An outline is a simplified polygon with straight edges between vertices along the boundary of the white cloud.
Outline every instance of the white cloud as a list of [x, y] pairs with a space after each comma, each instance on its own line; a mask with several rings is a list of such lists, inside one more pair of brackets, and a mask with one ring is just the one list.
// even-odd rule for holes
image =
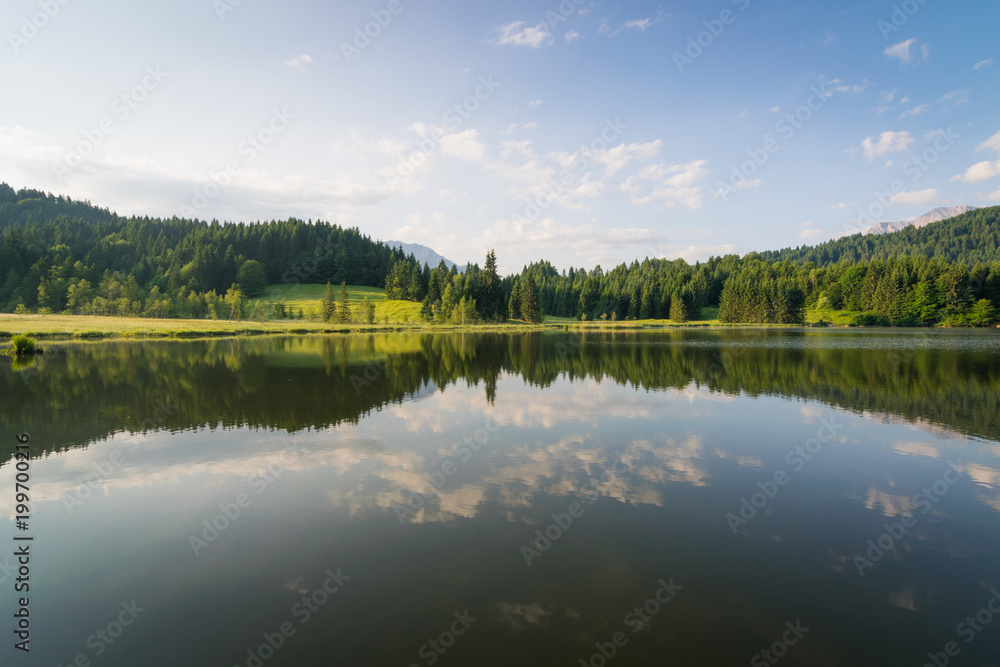
[[896, 58], [905, 63], [910, 62], [913, 56], [911, 52], [911, 48], [916, 41], [915, 37], [910, 39], [893, 45], [886, 48], [883, 53], [890, 58]]
[[638, 29], [642, 31], [646, 30], [653, 23], [653, 19], [647, 17], [643, 19], [630, 21], [626, 22], [623, 27], [627, 29]]
[[873, 137], [866, 138], [861, 145], [864, 155], [870, 160], [891, 152], [905, 151], [914, 141], [908, 132], [896, 132], [888, 131], [882, 133], [876, 141]]
[[486, 145], [479, 141], [477, 130], [470, 129], [465, 131], [444, 135], [441, 140], [441, 146], [442, 154], [455, 157], [468, 162], [480, 162], [485, 158]]
[[892, 202], [896, 204], [930, 204], [936, 199], [938, 192], [935, 188], [921, 191], [902, 192], [892, 197]]
[[836, 37], [834, 34], [830, 34], [829, 33], [823, 42], [823, 45], [830, 45], [836, 42]]
[[303, 54], [285, 61], [285, 65], [293, 69], [301, 71], [305, 71], [307, 66], [313, 63], [313, 59], [307, 54]]
[[952, 181], [962, 181], [968, 183], [976, 183], [991, 179], [1000, 175], [1000, 161], [995, 162], [989, 161], [984, 161], [970, 166], [964, 174], [953, 177]]
[[855, 203], [850, 203], [852, 204], [844, 203], [840, 203], [830, 206], [828, 210], [842, 210], [855, 207], [859, 204]]
[[534, 48], [538, 48], [552, 35], [547, 29], [547, 24], [542, 22], [533, 27], [524, 27], [525, 21], [516, 21], [500, 27], [500, 36], [495, 44], [502, 45], [527, 46]]
[[539, 106], [543, 104], [543, 101], [540, 99], [537, 100], [529, 101], [529, 108], [534, 108]]
[[804, 229], [799, 233], [798, 238], [801, 240], [809, 240], [823, 235], [823, 231], [810, 222], [805, 222], [802, 226]]
[[951, 102], [956, 107], [966, 103], [969, 101], [968, 93], [970, 92], [970, 89], [961, 89], [948, 92], [938, 101], [945, 104]]
[[576, 30], [571, 30], [564, 34], [566, 44], [568, 44], [579, 38], [580, 34]]
[[982, 61], [978, 62], [973, 65], [973, 69], [978, 70], [985, 67], [989, 67], [993, 65], [993, 59], [987, 59]]
[[[697, 183], [707, 175], [707, 160], [695, 160], [689, 163], [666, 166], [662, 163], [648, 166], [642, 170], [635, 176], [630, 176], [619, 187], [628, 197], [631, 203], [641, 205], [657, 200], [663, 201], [670, 207], [679, 204], [685, 206], [692, 211], [702, 208], [702, 186]], [[643, 182], [656, 183], [647, 190]]]
[[912, 101], [910, 97], [907, 95], [902, 98], [899, 102], [900, 105], [904, 105]]
[[903, 112], [899, 117], [899, 121], [908, 117], [914, 117], [921, 114], [927, 110], [931, 106], [926, 104], [924, 105], [917, 106]]
[[778, 113], [782, 110], [780, 106], [773, 106], [768, 110], [772, 113]]
[[977, 151], [988, 150], [992, 150], [1000, 153], [1000, 131], [975, 148]]

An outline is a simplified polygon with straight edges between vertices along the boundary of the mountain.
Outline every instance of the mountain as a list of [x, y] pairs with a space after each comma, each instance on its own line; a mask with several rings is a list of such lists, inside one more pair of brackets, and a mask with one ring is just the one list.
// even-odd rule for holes
[[431, 248], [418, 244], [410, 244], [392, 240], [387, 241], [383, 241], [383, 244], [395, 248], [402, 248], [404, 254], [407, 255], [413, 254], [421, 266], [425, 263], [432, 267], [436, 267], [442, 259], [450, 269], [453, 266], [457, 266], [460, 272], [464, 271], [464, 265], [459, 266], [454, 262], [442, 256]]
[[952, 209], [938, 209], [907, 224], [900, 230], [866, 234], [860, 233], [812, 246], [807, 246], [757, 253], [760, 258], [770, 262], [787, 260], [796, 263], [814, 262], [819, 267], [845, 260], [855, 262], [906, 256], [936, 258], [948, 263], [963, 262], [970, 267], [979, 262], [989, 263], [1000, 262], [1000, 207], [988, 207], [969, 210], [957, 216], [944, 219]]
[[944, 207], [938, 208], [922, 216], [910, 220], [894, 222], [879, 222], [865, 229], [861, 233], [867, 235], [874, 235], [895, 232], [911, 226], [920, 228], [932, 223], [950, 219], [976, 209], [975, 207], [963, 206]]

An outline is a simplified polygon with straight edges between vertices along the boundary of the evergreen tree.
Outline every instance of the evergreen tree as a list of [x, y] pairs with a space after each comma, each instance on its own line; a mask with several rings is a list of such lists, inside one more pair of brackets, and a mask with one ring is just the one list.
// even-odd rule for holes
[[491, 322], [500, 322], [506, 319], [506, 304], [500, 278], [497, 272], [497, 263], [495, 252], [491, 249], [487, 255], [484, 267], [479, 276], [479, 288], [477, 298], [478, 309], [484, 319]]
[[679, 291], [674, 291], [671, 297], [670, 315], [669, 319], [676, 323], [684, 323], [688, 321], [687, 309], [682, 299]]
[[529, 323], [541, 323], [544, 319], [538, 298], [538, 291], [534, 281], [530, 273], [529, 273], [522, 289], [520, 308], [521, 313], [525, 321]]
[[322, 301], [321, 308], [321, 317], [324, 322], [329, 322], [334, 319], [336, 312], [336, 302], [333, 288], [330, 282], [327, 281], [325, 295]]
[[521, 305], [522, 291], [520, 278], [517, 278], [514, 284], [508, 306], [509, 317], [512, 319], [521, 319]]
[[339, 300], [337, 306], [337, 314], [339, 322], [344, 323], [350, 322], [352, 317], [351, 308], [349, 304], [346, 280], [341, 283]]

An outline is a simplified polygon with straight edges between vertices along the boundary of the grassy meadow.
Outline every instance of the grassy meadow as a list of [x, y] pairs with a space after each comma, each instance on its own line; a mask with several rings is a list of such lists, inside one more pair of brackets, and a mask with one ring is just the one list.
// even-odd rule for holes
[[[174, 337], [201, 337], [304, 333], [343, 333], [387, 331], [424, 331], [558, 329], [567, 327], [590, 330], [620, 330], [649, 329], [676, 326], [733, 326], [719, 323], [717, 306], [702, 308], [698, 318], [681, 325], [668, 320], [618, 321], [603, 320], [583, 322], [569, 318], [547, 317], [541, 325], [530, 325], [520, 321], [511, 321], [505, 324], [469, 326], [429, 324], [420, 320], [420, 303], [386, 299], [383, 289], [364, 286], [348, 286], [348, 295], [354, 321], [347, 323], [318, 321], [326, 285], [309, 284], [270, 285], [259, 299], [262, 306], [282, 301], [294, 318], [282, 319], [264, 318], [235, 321], [203, 319], [168, 319], [52, 314], [0, 314], [0, 339], [8, 339], [17, 334], [25, 334], [40, 338]], [[832, 311], [807, 311], [807, 322], [817, 322], [822, 318], [831, 323], [846, 325], [851, 313]], [[373, 326], [362, 323], [364, 298], [375, 304], [376, 322]], [[250, 300], [244, 311], [252, 312], [256, 298]], [[335, 295], [339, 296], [339, 286], [335, 286]], [[298, 319], [300, 311], [305, 319]]]

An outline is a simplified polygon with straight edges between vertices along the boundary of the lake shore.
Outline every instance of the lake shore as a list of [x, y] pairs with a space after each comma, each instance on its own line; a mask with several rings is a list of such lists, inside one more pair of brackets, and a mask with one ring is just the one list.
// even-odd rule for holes
[[19, 334], [42, 339], [181, 338], [181, 339], [277, 335], [403, 333], [494, 332], [510, 333], [515, 332], [562, 331], [623, 332], [694, 328], [765, 328], [769, 329], [812, 328], [848, 328], [843, 324], [819, 325], [815, 322], [798, 325], [760, 324], [728, 324], [713, 320], [702, 320], [677, 323], [667, 320], [647, 320], [635, 322], [584, 322], [562, 318], [551, 318], [542, 324], [529, 324], [516, 321], [503, 324], [453, 325], [421, 323], [343, 324], [293, 320], [232, 322], [213, 320], [167, 319], [64, 315], [26, 315], [0, 314], [0, 340], [6, 341]]
[[518, 332], [572, 330], [597, 331], [636, 331], [678, 328], [794, 328], [802, 325], [723, 324], [714, 319], [676, 323], [666, 320], [648, 320], [636, 322], [584, 322], [562, 318], [552, 318], [541, 324], [514, 322], [504, 324], [454, 325], [419, 323], [345, 324], [294, 320], [229, 322], [218, 320], [164, 319], [66, 315], [26, 315], [0, 314], [0, 340], [7, 340], [18, 334], [29, 335], [37, 339], [173, 338], [198, 338], [269, 335], [404, 333], [491, 332]]

